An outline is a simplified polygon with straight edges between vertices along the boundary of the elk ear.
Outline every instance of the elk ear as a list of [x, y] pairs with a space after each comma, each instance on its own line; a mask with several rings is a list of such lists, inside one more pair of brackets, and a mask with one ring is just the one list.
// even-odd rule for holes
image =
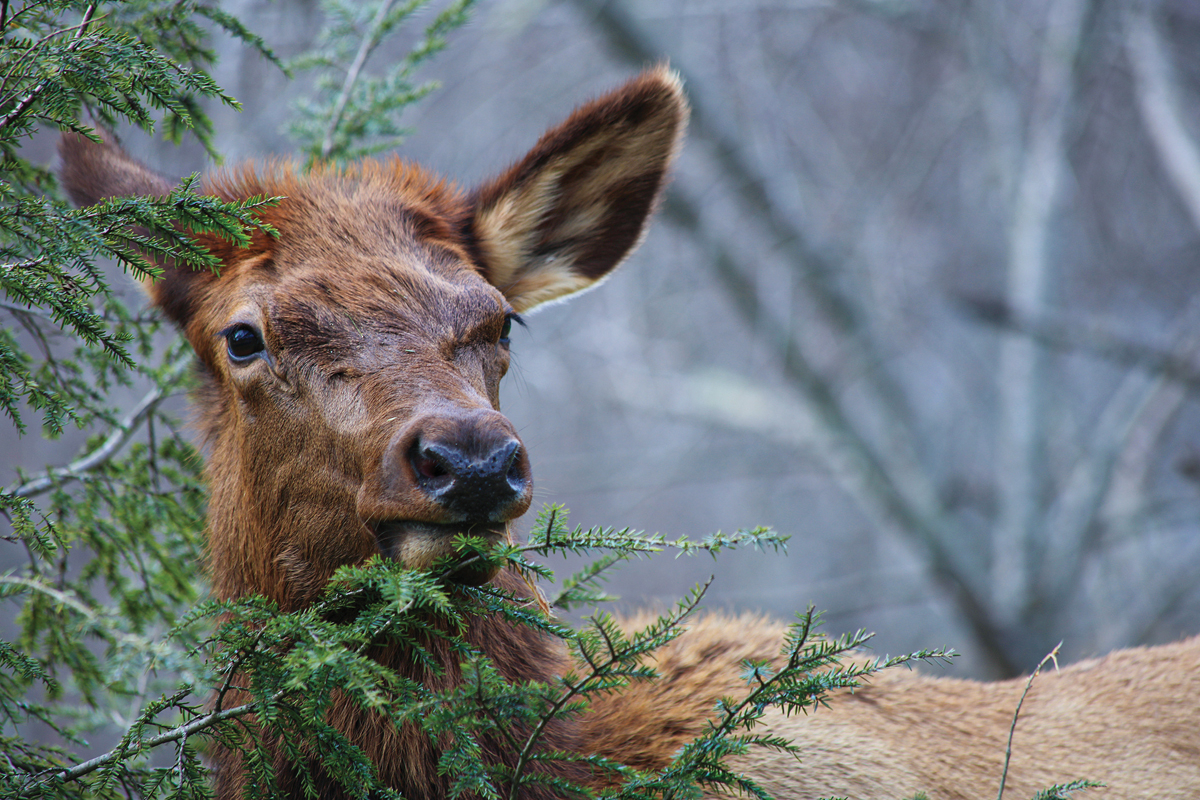
[[[64, 133], [59, 143], [61, 185], [75, 204], [82, 207], [95, 204], [108, 198], [132, 196], [164, 197], [172, 191], [174, 183], [131, 157], [113, 141], [111, 135], [101, 131], [102, 142], [98, 143], [78, 133]], [[164, 270], [161, 279], [143, 282], [143, 288], [172, 321], [184, 328], [191, 316], [191, 299], [200, 287], [213, 279], [213, 274], [159, 264]]]
[[170, 181], [127, 155], [112, 139], [111, 135], [103, 131], [97, 131], [103, 142], [98, 143], [81, 134], [70, 132], [64, 133], [59, 142], [59, 152], [61, 159], [60, 182], [74, 203], [80, 207], [93, 205], [105, 199], [114, 197], [137, 196], [155, 197], [168, 195], [174, 187]]
[[678, 76], [664, 66], [645, 72], [618, 89], [576, 110], [564, 123], [548, 131], [524, 159], [474, 193], [471, 229], [487, 279], [504, 293], [519, 312], [593, 286], [609, 274], [637, 247], [664, 187], [667, 171], [676, 154], [689, 113]]

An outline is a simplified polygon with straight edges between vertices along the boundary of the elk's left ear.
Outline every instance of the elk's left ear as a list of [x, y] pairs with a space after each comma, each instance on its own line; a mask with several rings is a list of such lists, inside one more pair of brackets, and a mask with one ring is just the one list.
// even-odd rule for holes
[[519, 312], [593, 286], [614, 270], [638, 245], [665, 184], [666, 173], [676, 153], [689, 114], [678, 76], [664, 66], [645, 72], [618, 89], [576, 110], [564, 123], [548, 131], [526, 157], [496, 179], [478, 189], [473, 196], [471, 232], [489, 282], [501, 290]]

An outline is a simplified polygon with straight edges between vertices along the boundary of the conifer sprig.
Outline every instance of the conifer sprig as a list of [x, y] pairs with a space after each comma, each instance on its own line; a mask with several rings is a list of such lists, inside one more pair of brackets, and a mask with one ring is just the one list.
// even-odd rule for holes
[[398, 121], [403, 110], [439, 87], [437, 81], [415, 82], [415, 70], [446, 46], [448, 34], [465, 23], [476, 0], [453, 0], [435, 16], [416, 45], [392, 63], [382, 74], [371, 74], [366, 65], [373, 54], [411, 18], [429, 4], [427, 0], [376, 0], [367, 3], [350, 0], [322, 0], [321, 7], [328, 21], [316, 48], [288, 63], [295, 73], [315, 72], [316, 91], [311, 98], [299, 102], [288, 131], [306, 155], [308, 164], [329, 161], [341, 163], [397, 146], [409, 133]]

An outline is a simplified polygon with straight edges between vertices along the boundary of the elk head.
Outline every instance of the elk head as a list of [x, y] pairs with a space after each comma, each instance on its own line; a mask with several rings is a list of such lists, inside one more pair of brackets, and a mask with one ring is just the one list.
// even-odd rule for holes
[[[247, 248], [210, 236], [196, 237], [221, 260], [220, 274], [169, 268], [146, 288], [154, 302], [181, 328], [198, 356], [203, 381], [197, 395], [199, 423], [208, 444], [210, 558], [215, 594], [224, 598], [259, 592], [292, 609], [313, 600], [339, 565], [359, 563], [379, 552], [417, 569], [453, 554], [458, 533], [497, 539], [531, 505], [529, 456], [511, 424], [499, 411], [498, 385], [509, 365], [509, 330], [521, 313], [597, 284], [636, 247], [660, 194], [688, 114], [677, 77], [660, 67], [579, 109], [501, 176], [466, 194], [399, 159], [298, 173], [293, 166], [250, 167], [206, 181], [203, 191], [230, 200], [262, 195], [284, 198], [260, 217], [280, 232], [276, 239], [258, 230]], [[122, 194], [165, 195], [172, 185], [115, 147], [68, 135], [61, 144], [63, 185], [81, 205]], [[459, 577], [482, 582], [493, 575], [477, 571]]]

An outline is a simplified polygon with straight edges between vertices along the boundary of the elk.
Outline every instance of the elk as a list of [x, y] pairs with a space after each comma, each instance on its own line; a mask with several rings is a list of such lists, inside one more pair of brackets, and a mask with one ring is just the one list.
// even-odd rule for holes
[[[531, 504], [531, 460], [511, 423], [499, 412], [499, 384], [509, 364], [508, 330], [521, 313], [592, 287], [610, 274], [640, 242], [681, 139], [689, 110], [676, 76], [660, 66], [578, 109], [500, 176], [466, 193], [399, 158], [301, 173], [283, 163], [220, 174], [206, 181], [203, 191], [227, 200], [266, 195], [284, 198], [260, 215], [280, 236], [256, 232], [246, 248], [203, 233], [196, 238], [223, 263], [219, 274], [168, 268], [146, 289], [163, 314], [180, 328], [196, 352], [202, 382], [194, 397], [210, 489], [208, 542], [212, 592], [222, 600], [258, 593], [290, 611], [315, 602], [336, 569], [381, 555], [420, 570], [454, 553], [453, 537], [462, 532], [498, 541]], [[779, 798], [910, 796], [921, 790], [936, 798], [980, 796], [998, 781], [1010, 719], [1022, 687], [1015, 682], [987, 684], [893, 673], [809, 716], [773, 716], [769, 725], [802, 744], [801, 761], [758, 753], [741, 764]], [[1026, 702], [1009, 784], [1023, 795], [1075, 777], [1107, 780], [1113, 797], [1200, 795], [1200, 729], [1191, 718], [1200, 689], [1200, 641], [1125, 652], [1041, 677]], [[741, 660], [775, 658], [783, 627], [768, 621], [710, 616], [654, 657], [665, 679], [599, 698], [582, 717], [554, 722], [543, 739], [550, 750], [605, 755], [635, 767], [659, 768], [707, 722], [717, 698], [742, 692]], [[385, 727], [337, 699], [329, 718], [367, 754], [385, 784], [415, 800], [446, 797], [436, 746], [418, 731]], [[173, 184], [115, 146], [67, 134], [61, 144], [63, 186], [81, 206], [120, 195], [166, 196]], [[465, 636], [511, 680], [551, 680], [571, 666], [562, 645], [529, 630], [483, 616], [472, 620]], [[218, 748], [214, 754], [218, 800], [238, 799], [246, 789], [238, 754]], [[453, 668], [435, 676], [394, 646], [378, 656], [403, 675], [445, 685], [455, 681]], [[475, 570], [458, 578], [526, 592], [514, 573]], [[292, 797], [303, 795], [294, 767], [276, 750], [277, 784]], [[340, 787], [313, 764], [318, 793], [327, 798], [342, 797]], [[569, 763], [550, 767], [580, 784], [591, 779]], [[499, 741], [482, 742], [488, 759], [511, 759]], [[530, 800], [554, 796], [535, 786], [522, 795]]]
[[[276, 195], [284, 199], [260, 215], [280, 236], [259, 232], [242, 249], [214, 236], [197, 237], [221, 262], [220, 274], [173, 268], [146, 287], [153, 302], [180, 328], [196, 352], [202, 382], [195, 399], [197, 423], [208, 450], [205, 471], [211, 494], [207, 532], [212, 591], [219, 600], [258, 594], [291, 611], [317, 600], [337, 568], [381, 554], [419, 570], [452, 553], [459, 533], [498, 541], [531, 504], [530, 457], [511, 423], [499, 411], [499, 384], [509, 365], [509, 330], [519, 314], [601, 282], [638, 244], [676, 152], [689, 111], [675, 74], [659, 67], [578, 110], [499, 177], [467, 193], [398, 158], [300, 173], [288, 164], [244, 169], [207, 180], [202, 191], [226, 199]], [[384, 728], [339, 699], [329, 716], [372, 759], [383, 782], [413, 799], [447, 796], [434, 745], [419, 730]], [[117, 195], [166, 196], [173, 185], [114, 146], [67, 135], [60, 146], [62, 184], [82, 206]], [[565, 650], [545, 637], [491, 618], [476, 619], [465, 636], [511, 680], [551, 680], [566, 668]], [[452, 680], [457, 662], [448, 650], [438, 654], [449, 668], [440, 679], [395, 649], [380, 656], [401, 675], [432, 682]], [[236, 753], [216, 752], [217, 797], [239, 798], [245, 789]], [[545, 736], [548, 749], [577, 752], [586, 748], [578, 725], [560, 721]], [[277, 784], [293, 796], [303, 793], [291, 766], [278, 754]], [[503, 572], [457, 576], [521, 590], [521, 580]], [[339, 787], [314, 768], [322, 797], [338, 797]], [[497, 742], [482, 742], [489, 758], [502, 758]], [[528, 798], [550, 795], [531, 788]]]

